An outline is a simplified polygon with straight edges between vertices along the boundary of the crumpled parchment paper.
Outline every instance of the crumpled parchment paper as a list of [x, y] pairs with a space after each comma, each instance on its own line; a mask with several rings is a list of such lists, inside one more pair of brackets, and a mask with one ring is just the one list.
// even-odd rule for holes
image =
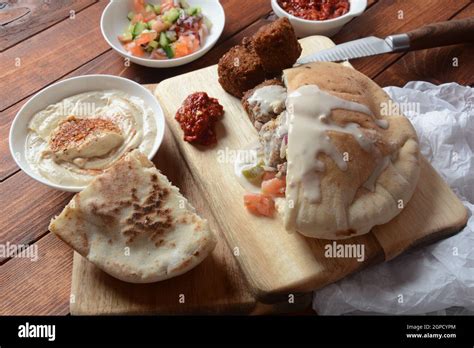
[[474, 314], [474, 155], [474, 89], [453, 83], [437, 86], [427, 82], [417, 81], [408, 83], [404, 88], [390, 87], [383, 88], [396, 102], [405, 107], [403, 111], [415, 127], [420, 141], [421, 152], [441, 175], [470, 211], [469, 221], [464, 230], [456, 235], [421, 249], [409, 251], [390, 261], [369, 268], [319, 290], [314, 293], [313, 308], [319, 315], [365, 314]]

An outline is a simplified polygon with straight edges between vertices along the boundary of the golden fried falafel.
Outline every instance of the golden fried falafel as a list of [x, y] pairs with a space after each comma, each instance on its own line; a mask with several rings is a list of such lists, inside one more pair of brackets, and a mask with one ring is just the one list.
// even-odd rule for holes
[[246, 91], [265, 80], [265, 72], [262, 66], [259, 58], [253, 50], [241, 45], [236, 45], [220, 58], [218, 65], [218, 70], [219, 82], [225, 91], [237, 97], [241, 98]]
[[301, 47], [298, 42], [293, 29], [290, 23], [286, 18], [283, 18], [263, 27], [253, 36], [249, 38], [245, 37], [240, 45], [235, 46], [228, 51], [220, 60], [218, 66], [219, 84], [229, 93], [240, 98], [246, 92], [265, 80], [265, 78], [271, 78], [281, 74], [282, 70], [291, 67], [295, 63], [301, 52]]
[[261, 28], [252, 36], [251, 43], [253, 49], [259, 57], [262, 65], [267, 74], [276, 74], [287, 68], [291, 68], [301, 54], [302, 49], [296, 37], [293, 27], [287, 18], [281, 18]]

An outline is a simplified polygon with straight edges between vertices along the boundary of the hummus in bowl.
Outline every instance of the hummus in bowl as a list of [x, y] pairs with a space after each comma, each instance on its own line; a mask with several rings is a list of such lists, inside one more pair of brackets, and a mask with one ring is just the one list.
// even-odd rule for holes
[[142, 99], [117, 90], [87, 92], [66, 98], [35, 114], [29, 124], [29, 132], [26, 143], [25, 155], [32, 169], [42, 176], [54, 183], [70, 186], [86, 186], [96, 175], [101, 173], [128, 152], [137, 148], [143, 153], [150, 153], [156, 137], [157, 131], [152, 109], [146, 106]]
[[[129, 152], [137, 148], [150, 159], [155, 155], [163, 139], [165, 123], [161, 108], [151, 92], [132, 81], [114, 76], [100, 75], [91, 75], [66, 80], [51, 86], [34, 96], [20, 111], [14, 121], [10, 133], [10, 149], [18, 165], [29, 175], [35, 179], [52, 187], [68, 191], [79, 192], [98, 175], [102, 173]], [[87, 90], [86, 86], [94, 86], [98, 89]]]

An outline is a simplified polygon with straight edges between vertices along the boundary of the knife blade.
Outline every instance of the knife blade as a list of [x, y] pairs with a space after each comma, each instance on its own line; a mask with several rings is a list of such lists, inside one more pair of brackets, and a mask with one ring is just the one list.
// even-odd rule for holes
[[472, 42], [474, 38], [474, 17], [465, 19], [455, 20], [431, 24], [406, 33], [387, 36], [385, 39], [372, 36], [355, 40], [338, 45], [298, 59], [296, 64], [304, 64], [317, 61], [341, 61], [387, 53], [436, 47], [468, 42]]
[[303, 57], [297, 60], [297, 64], [304, 64], [317, 61], [340, 61], [357, 58], [392, 52], [403, 50], [409, 47], [409, 40], [408, 35], [404, 34], [391, 36], [384, 39], [378, 38], [374, 36], [369, 37], [352, 41], [338, 45], [332, 48], [323, 50], [314, 54]]

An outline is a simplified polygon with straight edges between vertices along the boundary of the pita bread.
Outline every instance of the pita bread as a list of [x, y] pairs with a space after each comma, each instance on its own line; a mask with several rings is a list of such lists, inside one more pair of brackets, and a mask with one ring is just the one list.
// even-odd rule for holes
[[[315, 157], [325, 165], [315, 185], [319, 185], [319, 202], [310, 202], [303, 194], [300, 185], [287, 185], [286, 197], [298, 197], [290, 208], [287, 201], [284, 214], [285, 226], [290, 230], [296, 230], [306, 236], [325, 239], [343, 239], [368, 233], [373, 226], [387, 223], [400, 213], [410, 199], [416, 187], [420, 171], [418, 142], [416, 132], [407, 118], [400, 114], [382, 115], [382, 105], [389, 105], [390, 100], [386, 93], [369, 78], [353, 69], [334, 63], [323, 63], [319, 62], [284, 71], [284, 80], [287, 86], [289, 95], [300, 87], [316, 85], [322, 91], [341, 99], [361, 104], [371, 110], [372, 115], [352, 110], [334, 108], [330, 113], [331, 122], [342, 127], [352, 123], [359, 125], [358, 129], [373, 142], [373, 150], [369, 151], [364, 150], [352, 134], [333, 131], [326, 132], [332, 144], [340, 154], [349, 154], [346, 170], [342, 170], [331, 157], [322, 152]], [[288, 149], [292, 146], [290, 134]], [[371, 182], [371, 188], [367, 188], [367, 182]], [[386, 126], [382, 128], [380, 119]], [[288, 167], [288, 177], [292, 174]], [[287, 159], [291, 164], [292, 158]]]
[[188, 271], [200, 263], [215, 247], [216, 239], [213, 233], [209, 230], [207, 221], [195, 214], [194, 209], [172, 184], [154, 166], [143, 154], [136, 150], [124, 157], [104, 173], [98, 176], [81, 192], [75, 195], [58, 217], [54, 218], [49, 226], [50, 230], [79, 253], [111, 276], [127, 282], [136, 283], [150, 283], [177, 276]]

